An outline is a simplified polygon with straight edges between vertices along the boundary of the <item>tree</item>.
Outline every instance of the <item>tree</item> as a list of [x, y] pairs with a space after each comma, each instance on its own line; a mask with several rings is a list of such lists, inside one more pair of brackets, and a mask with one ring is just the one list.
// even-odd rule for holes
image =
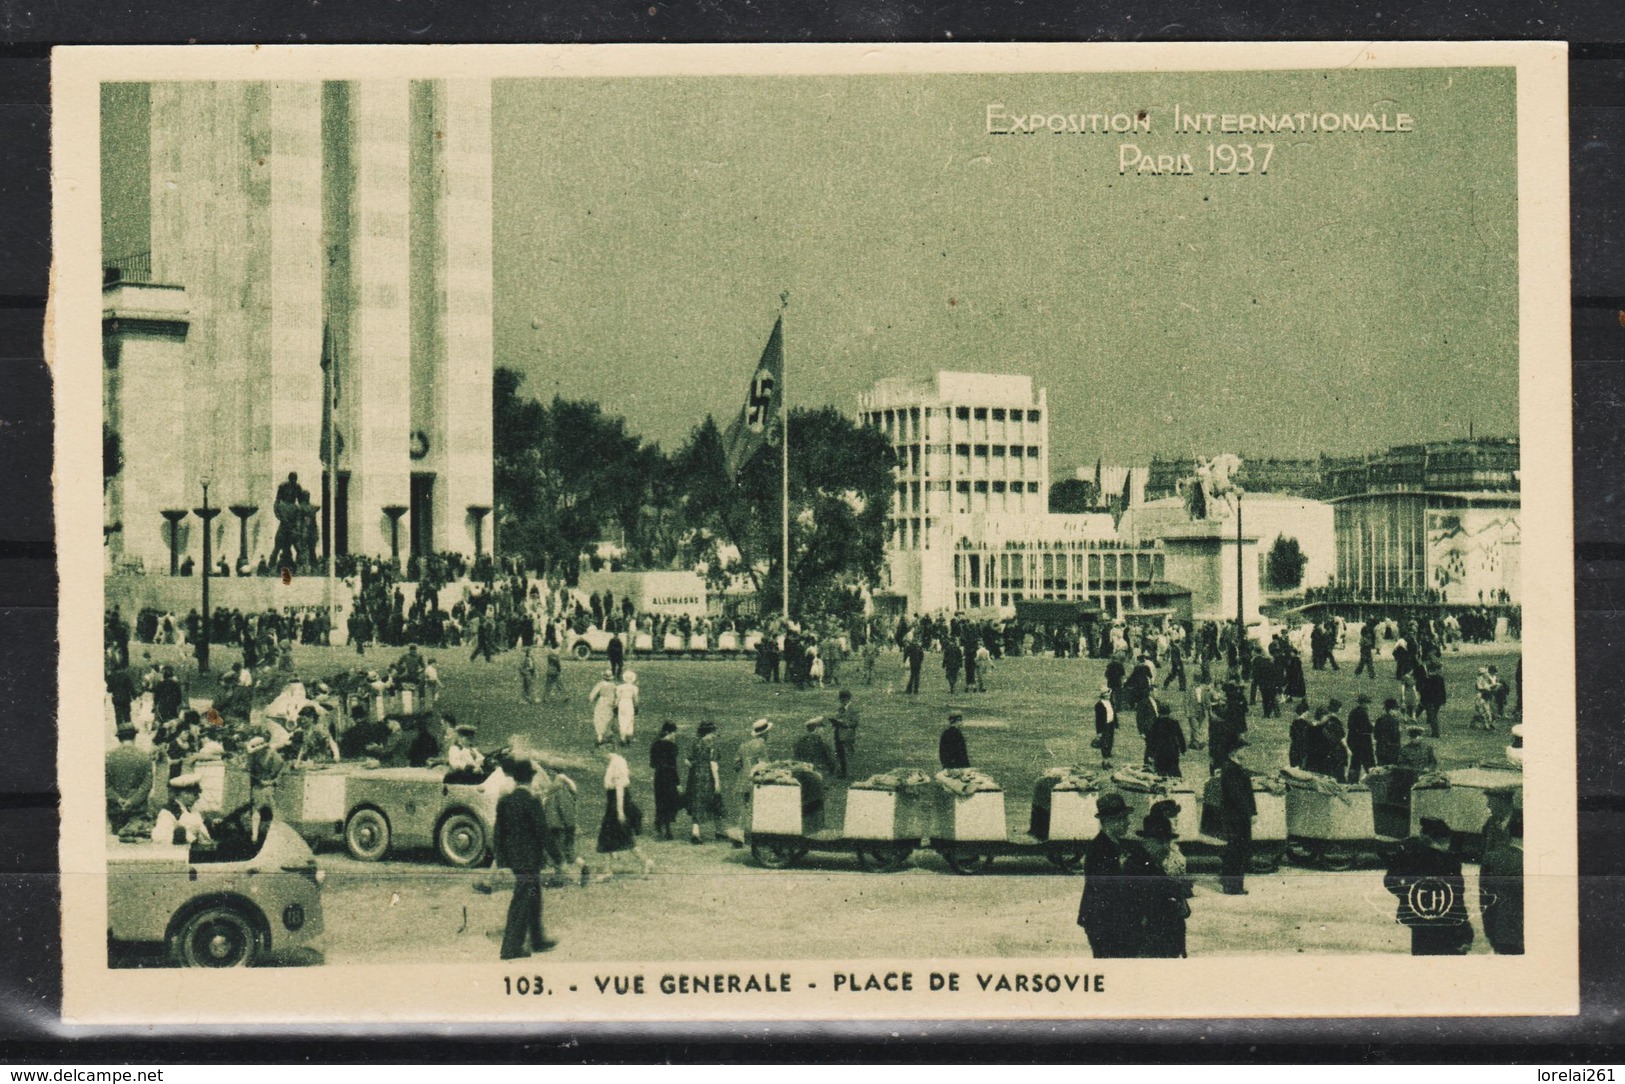
[[1081, 479], [1069, 478], [1053, 483], [1049, 491], [1049, 512], [1060, 514], [1077, 514], [1089, 512], [1095, 506], [1096, 498], [1095, 487], [1091, 483]]
[[[876, 430], [860, 427], [838, 410], [827, 408], [790, 411], [790, 572], [792, 604], [796, 614], [842, 613], [851, 608], [857, 587], [877, 581], [883, 560], [892, 485], [893, 456], [889, 443]], [[698, 552], [727, 542], [739, 548], [743, 568], [753, 576], [764, 613], [782, 610], [781, 469], [779, 435], [741, 470], [737, 481], [728, 477], [715, 420], [708, 418], [695, 429], [674, 459], [674, 472], [682, 479], [685, 522], [690, 546]]]
[[499, 367], [493, 377], [494, 483], [498, 537], [504, 553], [522, 556], [541, 569], [556, 570], [573, 583], [581, 554], [613, 528], [630, 538], [638, 531], [654, 481], [665, 473], [660, 451], [627, 431], [624, 418], [603, 415], [599, 404], [556, 397], [547, 405], [520, 395], [523, 374]]
[[1272, 587], [1279, 590], [1292, 590], [1301, 585], [1307, 561], [1296, 538], [1281, 535], [1276, 538], [1267, 556], [1267, 578]]

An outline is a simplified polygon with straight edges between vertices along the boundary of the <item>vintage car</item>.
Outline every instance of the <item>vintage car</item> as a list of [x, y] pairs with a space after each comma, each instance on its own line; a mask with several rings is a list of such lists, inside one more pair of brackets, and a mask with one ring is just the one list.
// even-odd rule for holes
[[567, 652], [584, 661], [596, 655], [607, 655], [609, 642], [614, 634], [595, 627], [590, 627], [583, 632], [570, 634]]
[[167, 945], [175, 962], [185, 967], [249, 967], [271, 956], [310, 946], [322, 933], [321, 889], [324, 876], [306, 843], [289, 826], [273, 822], [256, 853], [250, 855], [224, 845], [216, 852], [168, 844], [108, 841], [108, 934], [111, 943], [157, 943]]
[[[342, 843], [355, 859], [375, 862], [397, 852], [433, 849], [445, 863], [460, 867], [475, 866], [489, 854], [497, 803], [506, 786], [506, 776], [498, 770], [477, 779], [448, 773], [444, 767], [370, 768], [359, 762], [284, 772], [276, 787], [275, 816], [295, 829], [313, 847]], [[247, 800], [247, 774], [235, 765], [227, 771], [225, 805], [232, 806]]]

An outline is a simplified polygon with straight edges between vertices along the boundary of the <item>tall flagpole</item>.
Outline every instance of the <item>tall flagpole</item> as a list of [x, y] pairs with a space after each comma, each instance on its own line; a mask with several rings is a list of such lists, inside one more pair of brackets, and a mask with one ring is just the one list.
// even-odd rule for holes
[[790, 622], [789, 562], [790, 558], [789, 527], [789, 427], [788, 404], [784, 394], [785, 376], [788, 367], [787, 360], [786, 335], [783, 331], [783, 319], [788, 306], [788, 290], [781, 293], [781, 334], [780, 395], [781, 437], [781, 525], [782, 529], [781, 570], [781, 595], [786, 623]]

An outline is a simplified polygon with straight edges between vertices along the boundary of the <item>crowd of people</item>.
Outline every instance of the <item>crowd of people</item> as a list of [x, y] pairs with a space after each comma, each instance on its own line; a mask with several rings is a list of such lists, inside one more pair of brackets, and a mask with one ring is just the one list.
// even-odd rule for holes
[[[630, 770], [643, 690], [628, 662], [641, 633], [655, 637], [759, 633], [752, 662], [757, 680], [807, 689], [841, 685], [837, 712], [811, 717], [788, 744], [788, 759], [833, 780], [850, 776], [861, 728], [853, 687], [874, 684], [882, 651], [896, 647], [906, 678], [903, 695], [919, 694], [928, 652], [936, 655], [949, 693], [985, 693], [1003, 658], [1037, 653], [1106, 659], [1091, 741], [1105, 770], [1115, 770], [1116, 732], [1132, 716], [1143, 753], [1138, 769], [1161, 780], [1184, 778], [1189, 754], [1201, 751], [1218, 786], [1226, 840], [1221, 885], [1226, 893], [1246, 894], [1255, 774], [1244, 763], [1251, 710], [1285, 727], [1288, 769], [1350, 785], [1386, 769], [1417, 775], [1436, 769], [1445, 653], [1483, 634], [1470, 615], [1420, 615], [1355, 625], [1334, 616], [1275, 631], [1264, 644], [1226, 624], [1133, 619], [1061, 627], [951, 615], [791, 622], [651, 616], [607, 592], [582, 594], [511, 568], [442, 602], [453, 566], [425, 567], [410, 588], [389, 561], [360, 566], [345, 637], [361, 651], [373, 643], [406, 649], [381, 669], [358, 665], [307, 682], [294, 664], [293, 644], [323, 644], [332, 631], [323, 608], [216, 612], [211, 637], [242, 648], [242, 658], [217, 678], [196, 677], [190, 689], [172, 665], [131, 664], [130, 643], [189, 643], [201, 618], [141, 611], [132, 627], [115, 605], [106, 615], [107, 673], [119, 744], [108, 756], [108, 827], [126, 838], [206, 839], [211, 829], [193, 814], [198, 762], [219, 756], [239, 757], [250, 773], [254, 814], [268, 808], [277, 778], [288, 767], [355, 759], [392, 767], [436, 766], [473, 780], [501, 767], [520, 795], [499, 808], [494, 855], [518, 882], [504, 958], [551, 947], [541, 929], [541, 883], [546, 876], [589, 876], [575, 845], [577, 783], [557, 763], [516, 743], [481, 753], [475, 730], [440, 710], [439, 650], [472, 645], [475, 660], [519, 649], [520, 698], [527, 704], [569, 699], [561, 657], [574, 638], [594, 629], [610, 633], [607, 668], [585, 697], [595, 747], [603, 763], [605, 808], [596, 843], [598, 876], [653, 868], [638, 839], [645, 829]], [[1079, 920], [1097, 955], [1182, 956], [1192, 893], [1171, 810], [1157, 803], [1131, 828], [1107, 793], [1100, 798], [1101, 835], [1089, 845]], [[675, 841], [686, 816], [689, 841], [741, 846], [749, 825], [752, 771], [787, 756], [764, 718], [732, 738], [703, 717], [690, 738], [679, 721], [665, 717], [648, 737], [655, 838]], [[1307, 673], [1339, 669], [1338, 654], [1357, 642], [1356, 676], [1375, 682], [1392, 665], [1394, 687], [1375, 719], [1370, 694], [1311, 705]], [[1486, 664], [1473, 681], [1473, 725], [1493, 728], [1521, 712], [1521, 668], [1509, 679]], [[1389, 888], [1439, 873], [1426, 832], [1400, 849]], [[951, 714], [937, 749], [944, 772], [972, 765], [958, 712]], [[152, 785], [154, 769], [171, 784], [167, 803]], [[203, 713], [188, 706], [194, 695], [212, 703]], [[1499, 850], [1520, 846], [1509, 829]]]

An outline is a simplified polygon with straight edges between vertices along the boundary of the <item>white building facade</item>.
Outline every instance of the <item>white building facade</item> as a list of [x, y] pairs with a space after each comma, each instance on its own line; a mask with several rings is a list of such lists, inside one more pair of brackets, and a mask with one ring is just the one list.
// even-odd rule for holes
[[293, 471], [320, 515], [320, 554], [490, 553], [492, 490], [492, 291], [490, 82], [370, 80], [357, 82], [180, 82], [104, 87], [103, 111], [128, 127], [121, 154], [103, 162], [104, 202], [120, 208], [114, 226], [127, 249], [104, 252], [104, 417], [120, 438], [124, 461], [107, 494], [108, 546], [118, 567], [157, 573], [178, 557], [201, 561], [202, 523], [189, 513], [208, 480], [216, 559], [252, 565], [273, 552], [276, 490]]

